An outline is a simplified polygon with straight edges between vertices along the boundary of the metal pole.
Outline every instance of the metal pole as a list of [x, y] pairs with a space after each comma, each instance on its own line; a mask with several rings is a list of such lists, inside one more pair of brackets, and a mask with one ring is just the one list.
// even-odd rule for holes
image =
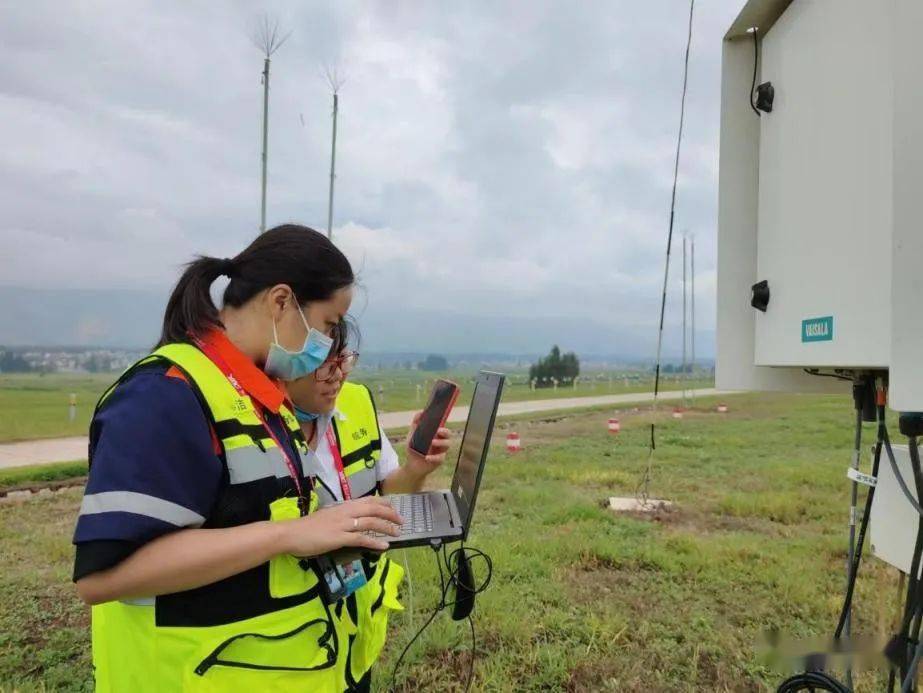
[[682, 280], [683, 308], [682, 331], [682, 368], [681, 372], [683, 399], [683, 407], [686, 408], [686, 381], [687, 359], [687, 278], [687, 239], [684, 232], [683, 239], [683, 263]]
[[333, 209], [335, 170], [336, 141], [337, 129], [338, 103], [338, 93], [334, 90], [333, 97], [333, 118], [332, 141], [328, 206], [328, 220], [327, 224], [328, 238], [332, 240], [332, 223]]
[[263, 83], [264, 88], [263, 111], [262, 148], [262, 168], [261, 191], [261, 210], [260, 233], [265, 232], [266, 228], [266, 202], [267, 180], [268, 148], [268, 119], [270, 59], [268, 55], [264, 60]]
[[694, 235], [690, 238], [691, 247], [690, 250], [690, 256], [691, 302], [691, 369], [693, 377], [692, 402], [693, 407], [695, 407], [695, 385], [696, 363], [695, 341], [696, 337], [695, 306], [695, 268], [694, 259], [695, 255], [694, 250], [695, 246]]
[[[654, 387], [652, 409], [656, 413], [658, 401], [664, 322], [671, 250], [675, 217], [676, 192], [678, 183], [678, 170], [681, 150], [685, 110], [685, 104], [688, 82], [688, 69], [691, 41], [695, 0], [690, 0], [689, 19], [684, 64], [684, 74], [676, 152], [674, 167], [664, 273], [663, 289], [662, 293], [654, 377]], [[647, 507], [649, 499], [649, 488], [652, 475], [653, 460], [656, 447], [655, 438], [656, 422], [652, 421], [649, 453], [645, 469], [636, 490], [636, 496], [642, 507]]]

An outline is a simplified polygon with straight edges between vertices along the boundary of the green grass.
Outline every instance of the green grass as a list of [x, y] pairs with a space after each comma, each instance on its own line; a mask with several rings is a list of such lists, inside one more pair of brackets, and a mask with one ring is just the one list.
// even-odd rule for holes
[[[95, 404], [103, 392], [116, 378], [117, 374], [48, 374], [44, 375], [18, 374], [0, 374], [0, 442], [82, 435], [86, 434]], [[369, 386], [376, 398], [379, 412], [404, 411], [423, 407], [433, 382], [438, 376], [454, 379], [470, 394], [473, 372], [457, 371], [442, 375], [400, 370], [381, 371], [361, 370], [353, 378]], [[503, 401], [515, 401], [643, 392], [652, 391], [652, 380], [648, 377], [640, 379], [638, 374], [614, 373], [612, 383], [604, 373], [605, 380], [578, 382], [577, 388], [566, 387], [531, 390], [523, 374], [509, 376]], [[69, 421], [69, 397], [72, 392], [78, 397], [75, 420]], [[665, 376], [663, 390], [680, 389], [683, 385], [670, 376]], [[687, 381], [687, 388], [712, 387], [712, 380]], [[600, 374], [591, 372], [587, 378]], [[421, 388], [418, 399], [417, 384]]]
[[[102, 393], [115, 379], [115, 374], [84, 374], [80, 375], [50, 374], [45, 375], [1, 374], [0, 379], [0, 442], [78, 435], [86, 433], [94, 406]], [[72, 392], [77, 396], [76, 415], [74, 421], [69, 421], [69, 396]]]
[[[618, 437], [606, 433], [607, 409], [501, 422], [502, 429], [517, 428], [525, 451], [509, 456], [502, 447], [504, 429], [497, 433], [470, 542], [494, 557], [494, 580], [477, 605], [478, 654], [475, 690], [504, 691], [772, 691], [784, 675], [770, 668], [757, 649], [763, 632], [774, 627], [797, 638], [831, 633], [843, 593], [848, 487], [844, 472], [851, 455], [851, 403], [846, 398], [756, 395], [727, 398], [732, 412], [719, 416], [707, 400], [680, 422], [664, 417], [659, 426], [651, 494], [676, 501], [676, 511], [653, 519], [613, 515], [601, 506], [609, 495], [632, 495], [647, 458], [650, 412], [622, 413], [623, 431]], [[18, 689], [82, 690], [91, 686], [85, 609], [78, 604], [69, 585], [72, 522], [81, 496], [75, 489], [20, 505], [0, 504], [0, 555], [4, 556], [4, 578], [0, 584], [0, 681]], [[397, 690], [461, 690], [471, 653], [467, 625], [453, 623], [444, 613], [415, 645], [398, 675]], [[414, 598], [404, 589], [405, 612], [393, 616], [388, 649], [377, 671], [376, 689], [385, 690], [396, 655], [428, 615], [436, 599], [438, 579], [431, 550], [396, 552], [397, 560], [410, 563]], [[893, 570], [870, 558], [864, 565], [857, 592], [856, 631], [884, 635], [893, 616], [897, 582]], [[882, 678], [867, 673], [858, 681], [858, 691], [882, 690]], [[433, 484], [445, 485], [450, 470], [444, 469]]]
[[4, 489], [44, 482], [52, 482], [81, 477], [87, 474], [87, 461], [78, 461], [16, 467], [5, 469], [0, 469], [0, 489]]

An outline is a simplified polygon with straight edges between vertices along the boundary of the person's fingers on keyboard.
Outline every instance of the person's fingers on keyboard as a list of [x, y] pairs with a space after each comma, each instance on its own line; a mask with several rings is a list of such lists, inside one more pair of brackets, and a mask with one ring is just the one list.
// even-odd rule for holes
[[393, 536], [395, 537], [400, 536], [400, 528], [393, 523], [383, 519], [371, 517], [362, 517], [357, 519], [355, 526], [351, 531], [360, 533], [372, 531], [380, 534]]
[[348, 543], [344, 544], [346, 546], [365, 549], [377, 552], [387, 551], [390, 545], [387, 541], [376, 536], [373, 536], [366, 533], [350, 533]]
[[378, 518], [392, 522], [396, 524], [402, 524], [403, 520], [401, 517], [388, 501], [378, 497], [371, 496], [355, 501], [351, 501], [343, 504], [350, 506], [350, 515], [355, 518], [369, 517]]

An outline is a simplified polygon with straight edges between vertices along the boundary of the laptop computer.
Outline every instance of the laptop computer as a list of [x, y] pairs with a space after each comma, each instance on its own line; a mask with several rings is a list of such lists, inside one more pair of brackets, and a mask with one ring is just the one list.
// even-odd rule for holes
[[401, 537], [372, 534], [385, 538], [392, 548], [399, 548], [462, 541], [467, 538], [486, 460], [505, 379], [503, 374], [481, 371], [477, 377], [459, 455], [450, 489], [409, 494], [384, 495], [404, 520]]

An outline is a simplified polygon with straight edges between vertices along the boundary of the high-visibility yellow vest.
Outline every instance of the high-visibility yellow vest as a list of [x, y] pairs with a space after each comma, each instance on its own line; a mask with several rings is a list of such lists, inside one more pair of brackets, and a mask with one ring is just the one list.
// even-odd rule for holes
[[[337, 622], [344, 624], [347, 647], [344, 666], [347, 686], [353, 686], [366, 674], [379, 657], [386, 638], [389, 612], [404, 609], [398, 599], [398, 590], [403, 578], [404, 568], [384, 554], [374, 563], [364, 561], [368, 582], [349, 597], [336, 605]], [[353, 498], [380, 493], [377, 467], [381, 454], [380, 425], [372, 396], [367, 387], [355, 383], [345, 382], [337, 399], [337, 409], [345, 416], [332, 418], [334, 429]], [[328, 492], [319, 490], [321, 506], [330, 500]]]
[[[349, 638], [355, 634], [352, 622], [333, 616], [319, 597], [316, 574], [297, 558], [285, 554], [245, 572], [194, 590], [139, 600], [109, 602], [92, 608], [93, 661], [98, 692], [125, 691], [257, 692], [265, 690], [335, 692], [344, 691]], [[238, 526], [256, 521], [299, 518], [294, 486], [282, 455], [260, 422], [250, 397], [239, 393], [209, 358], [189, 344], [168, 344], [131, 368], [119, 382], [147, 364], [167, 361], [184, 372], [221, 444], [226, 480], [211, 516], [206, 521], [205, 528]], [[284, 407], [281, 413], [291, 437], [306, 451], [304, 438], [291, 411]], [[309, 513], [317, 506], [317, 497], [312, 492]], [[103, 405], [114, 385], [97, 406]]]

